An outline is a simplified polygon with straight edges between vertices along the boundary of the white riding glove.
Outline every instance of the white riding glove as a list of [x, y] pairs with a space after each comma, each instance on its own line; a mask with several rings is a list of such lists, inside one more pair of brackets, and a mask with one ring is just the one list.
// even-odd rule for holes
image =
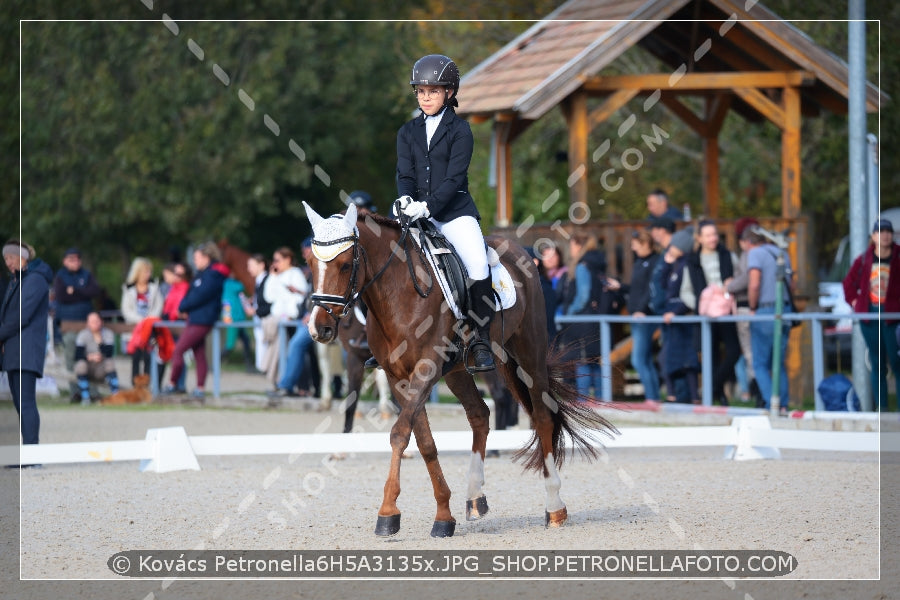
[[413, 200], [409, 195], [405, 195], [398, 198], [395, 202], [395, 204], [401, 212], [408, 204], [413, 202]]
[[402, 207], [402, 213], [410, 218], [411, 221], [429, 217], [430, 213], [426, 203], [422, 201], [409, 201], [403, 209]]

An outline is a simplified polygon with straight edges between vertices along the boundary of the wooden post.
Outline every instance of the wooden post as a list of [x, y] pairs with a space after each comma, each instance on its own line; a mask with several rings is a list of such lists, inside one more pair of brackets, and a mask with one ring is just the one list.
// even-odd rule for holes
[[801, 176], [800, 135], [801, 118], [800, 111], [800, 93], [796, 87], [786, 87], [783, 91], [783, 104], [784, 124], [782, 130], [782, 216], [786, 218], [797, 218], [800, 213]]
[[719, 150], [718, 137], [731, 103], [731, 94], [718, 93], [706, 99], [704, 128], [702, 133], [704, 140], [704, 213], [711, 218], [717, 218], [719, 214], [720, 192]]
[[715, 135], [711, 137], [704, 137], [703, 142], [704, 160], [703, 173], [704, 195], [704, 216], [711, 218], [717, 218], [719, 215], [719, 150], [718, 139]]
[[495, 119], [494, 124], [494, 144], [496, 176], [496, 199], [497, 205], [496, 222], [499, 227], [508, 227], [513, 217], [512, 192], [512, 170], [510, 132], [512, 125], [511, 121]]
[[587, 207], [588, 193], [588, 180], [587, 176], [588, 160], [588, 135], [589, 129], [587, 107], [587, 94], [579, 89], [568, 98], [564, 112], [567, 122], [569, 135], [568, 154], [569, 169], [568, 184], [570, 191], [570, 204], [583, 203], [583, 207]]

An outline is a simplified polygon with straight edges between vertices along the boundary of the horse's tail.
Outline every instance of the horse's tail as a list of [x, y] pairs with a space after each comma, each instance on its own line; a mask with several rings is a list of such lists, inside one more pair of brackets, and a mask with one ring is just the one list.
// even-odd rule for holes
[[[583, 360], [566, 358], [568, 353], [554, 345], [547, 356], [547, 365], [549, 388], [543, 399], [553, 421], [552, 445], [556, 467], [560, 468], [567, 458], [568, 446], [591, 461], [599, 456], [597, 446], [602, 444], [597, 435], [602, 434], [611, 437], [619, 432], [614, 425], [593, 408], [594, 399], [580, 394], [574, 384], [576, 368]], [[523, 469], [543, 472], [545, 468], [543, 452], [536, 433], [532, 433], [531, 441], [514, 455], [514, 460], [524, 459]], [[530, 413], [538, 408], [531, 406]]]

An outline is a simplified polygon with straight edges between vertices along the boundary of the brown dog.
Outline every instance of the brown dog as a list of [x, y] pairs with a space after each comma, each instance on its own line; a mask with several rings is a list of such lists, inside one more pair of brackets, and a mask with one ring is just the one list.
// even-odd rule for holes
[[149, 403], [152, 399], [152, 395], [149, 388], [150, 378], [148, 374], [140, 374], [135, 376], [134, 388], [129, 390], [122, 390], [103, 399], [100, 403], [102, 405], [118, 405], [142, 403]]

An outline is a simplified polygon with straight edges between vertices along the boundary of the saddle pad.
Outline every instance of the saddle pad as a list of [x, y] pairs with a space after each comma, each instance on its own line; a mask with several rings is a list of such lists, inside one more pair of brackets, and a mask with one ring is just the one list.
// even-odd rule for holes
[[[512, 277], [506, 268], [499, 260], [499, 256], [493, 248], [488, 247], [487, 251], [493, 289], [501, 299], [496, 310], [511, 308], [515, 304], [516, 298], [516, 289]], [[438, 266], [433, 252], [429, 251], [425, 254], [447, 303], [456, 318], [461, 320], [465, 318], [453, 296], [450, 285], [447, 281], [442, 270]], [[421, 246], [420, 231], [411, 227], [410, 232], [417, 245]], [[429, 244], [429, 249], [433, 248]]]

